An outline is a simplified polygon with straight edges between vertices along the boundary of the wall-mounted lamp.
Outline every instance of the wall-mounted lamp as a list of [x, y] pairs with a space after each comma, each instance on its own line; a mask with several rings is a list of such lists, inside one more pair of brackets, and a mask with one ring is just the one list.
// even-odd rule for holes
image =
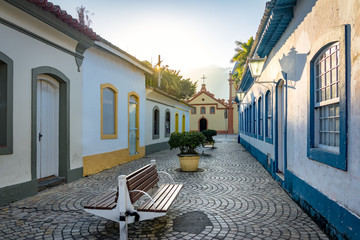
[[[255, 83], [261, 84], [264, 83], [275, 83], [275, 81], [259, 81], [261, 74], [263, 70], [264, 65], [267, 59], [267, 57], [261, 58], [257, 55], [259, 54], [254, 54], [256, 55], [252, 58], [248, 58], [248, 63], [251, 74], [255, 81]], [[269, 88], [264, 85], [263, 86], [265, 87], [269, 89]]]
[[260, 58], [256, 53], [255, 56], [252, 58], [250, 58], [248, 59], [250, 71], [252, 76], [255, 80], [260, 77], [267, 57], [263, 58]]
[[236, 96], [235, 101], [238, 103], [242, 102], [242, 100], [243, 100], [245, 96], [245, 92], [242, 90], [240, 90], [236, 92]]

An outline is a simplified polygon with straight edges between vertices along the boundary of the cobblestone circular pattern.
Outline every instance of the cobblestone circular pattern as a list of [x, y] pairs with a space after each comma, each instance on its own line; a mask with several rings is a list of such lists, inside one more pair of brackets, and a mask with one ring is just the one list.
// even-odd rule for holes
[[[136, 223], [129, 225], [129, 239], [327, 239], [327, 237], [311, 219], [300, 209], [252, 156], [233, 140], [223, 140], [216, 143], [216, 148], [208, 151], [201, 157], [199, 166], [203, 171], [189, 173], [177, 171], [179, 167], [176, 151], [163, 151], [135, 161], [104, 171], [98, 174], [40, 192], [35, 196], [14, 203], [0, 209], [0, 239], [118, 239], [118, 224], [84, 212], [82, 208], [90, 199], [104, 191], [116, 189], [117, 176], [121, 174], [127, 174], [149, 163], [149, 159], [157, 159], [158, 170], [170, 173], [176, 181], [185, 184], [183, 189], [165, 217]], [[190, 231], [180, 232], [174, 231], [173, 226], [175, 220], [183, 215], [192, 212], [198, 212], [207, 216], [211, 223], [205, 226], [202, 232], [195, 234]], [[160, 182], [169, 182], [165, 174]]]

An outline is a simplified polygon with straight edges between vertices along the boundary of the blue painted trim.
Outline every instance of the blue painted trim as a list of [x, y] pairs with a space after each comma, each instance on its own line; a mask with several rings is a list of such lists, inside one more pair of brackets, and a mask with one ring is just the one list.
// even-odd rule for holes
[[[268, 172], [272, 173], [272, 163], [274, 162], [272, 159], [270, 165], [267, 164], [267, 155], [263, 153], [258, 149], [252, 145], [242, 138], [240, 138], [240, 143], [243, 147], [247, 149], [247, 151], [255, 157]], [[274, 175], [273, 176], [274, 178]]]
[[[257, 119], [257, 103], [255, 99], [254, 98], [253, 107], [253, 115], [252, 113], [253, 117], [253, 137], [256, 138], [257, 138], [257, 127], [258, 123], [259, 122], [255, 122], [255, 116]], [[258, 119], [256, 120], [258, 121]]]
[[[264, 110], [263, 106], [264, 108], [263, 99], [263, 95], [261, 95], [258, 99], [258, 129], [257, 127], [258, 133], [258, 139], [263, 141], [264, 139], [264, 113], [263, 109]], [[262, 124], [260, 124], [260, 115], [262, 118]], [[260, 129], [260, 125], [261, 127], [261, 132], [259, 131]], [[259, 111], [260, 108], [262, 111]]]
[[[268, 131], [268, 126], [267, 122], [268, 118], [268, 97], [266, 97], [270, 94], [272, 94], [270, 90], [268, 90], [265, 95], [265, 108], [264, 110], [265, 114], [265, 118], [264, 122], [266, 122], [265, 125], [265, 129], [264, 136]], [[265, 143], [266, 142], [272, 144], [273, 144], [273, 115], [272, 113], [271, 122], [271, 137], [269, 137], [265, 136]], [[272, 95], [271, 97], [271, 98], [273, 102]], [[271, 105], [273, 106], [273, 104]], [[273, 107], [271, 108], [273, 109]]]
[[[329, 34], [331, 34], [332, 38], [330, 42], [326, 39], [328, 42], [324, 43], [322, 47], [313, 55], [310, 62], [310, 74], [308, 82], [308, 103], [309, 115], [308, 119], [307, 154], [308, 158], [328, 165], [345, 171], [347, 170], [347, 96], [347, 87], [350, 80], [350, 49], [350, 40], [349, 33], [350, 35], [349, 26], [345, 26], [331, 30]], [[339, 121], [340, 128], [339, 145], [339, 153], [330, 152], [315, 147], [315, 138], [314, 134], [315, 130], [315, 116], [314, 71], [314, 63], [319, 54], [321, 53], [335, 42], [339, 42], [341, 47], [340, 50], [340, 62], [346, 64], [340, 64], [339, 71], [339, 78], [344, 80], [339, 83], [340, 112]], [[323, 41], [323, 38], [318, 41]]]
[[[304, 211], [308, 213], [329, 236], [334, 239], [360, 239], [360, 218], [356, 216], [346, 209], [334, 201], [329, 198], [288, 170], [285, 170], [285, 182], [280, 182], [282, 187], [287, 191], [294, 201], [298, 203]], [[276, 175], [275, 170], [277, 168], [276, 163], [273, 159], [270, 159], [270, 165], [267, 164], [267, 156], [258, 149], [240, 137], [240, 144], [248, 150], [271, 175], [275, 180], [280, 181], [279, 177]]]
[[292, 198], [310, 215], [331, 238], [336, 239], [360, 239], [360, 218], [359, 218], [340, 205], [323, 194], [290, 171], [286, 171], [286, 190], [290, 193]]

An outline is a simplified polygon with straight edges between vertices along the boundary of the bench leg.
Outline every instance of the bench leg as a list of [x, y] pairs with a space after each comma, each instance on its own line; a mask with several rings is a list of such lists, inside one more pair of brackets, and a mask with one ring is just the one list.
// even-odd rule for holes
[[128, 231], [127, 216], [124, 216], [124, 219], [126, 220], [120, 220], [119, 223], [119, 236], [120, 240], [128, 240]]

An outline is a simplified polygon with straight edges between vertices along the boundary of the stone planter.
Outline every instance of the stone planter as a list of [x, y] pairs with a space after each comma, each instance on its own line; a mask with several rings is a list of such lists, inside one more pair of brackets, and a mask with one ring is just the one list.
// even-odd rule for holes
[[180, 166], [182, 171], [190, 172], [193, 171], [197, 171], [199, 162], [200, 155], [194, 155], [196, 154], [189, 155], [191, 154], [186, 155], [182, 154], [177, 155], [179, 156]]

